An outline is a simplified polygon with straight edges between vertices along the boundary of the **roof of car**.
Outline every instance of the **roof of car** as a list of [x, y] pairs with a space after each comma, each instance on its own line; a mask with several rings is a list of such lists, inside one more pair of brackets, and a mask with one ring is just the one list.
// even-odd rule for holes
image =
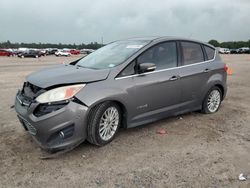
[[146, 37], [137, 37], [125, 39], [126, 40], [146, 40], [153, 41], [157, 41], [161, 42], [159, 41], [172, 40], [178, 40], [191, 41], [200, 43], [205, 44], [213, 48], [215, 48], [215, 47], [205, 42], [204, 42], [197, 40], [180, 37], [172, 36], [148, 36]]

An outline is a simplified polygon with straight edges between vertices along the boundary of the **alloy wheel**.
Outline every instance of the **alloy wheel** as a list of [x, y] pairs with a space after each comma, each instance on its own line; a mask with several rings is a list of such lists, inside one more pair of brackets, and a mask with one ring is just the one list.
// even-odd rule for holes
[[118, 108], [117, 110], [114, 106], [110, 106], [112, 107], [107, 108], [103, 114], [100, 120], [99, 125], [99, 134], [101, 139], [105, 141], [107, 141], [111, 139], [114, 135], [115, 134], [119, 124], [119, 113]]
[[207, 106], [208, 110], [212, 113], [217, 111], [220, 105], [221, 100], [221, 96], [220, 92], [216, 89], [214, 90], [212, 90], [209, 95], [208, 98], [207, 102]]

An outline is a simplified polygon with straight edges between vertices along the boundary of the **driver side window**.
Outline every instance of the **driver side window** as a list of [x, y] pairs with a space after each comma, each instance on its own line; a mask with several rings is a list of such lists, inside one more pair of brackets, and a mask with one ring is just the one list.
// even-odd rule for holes
[[165, 69], [175, 67], [177, 66], [177, 51], [176, 42], [172, 41], [170, 42], [166, 42], [158, 44], [152, 47], [146, 51], [136, 59], [138, 64], [145, 63], [152, 63], [156, 65], [156, 70], [158, 70]]

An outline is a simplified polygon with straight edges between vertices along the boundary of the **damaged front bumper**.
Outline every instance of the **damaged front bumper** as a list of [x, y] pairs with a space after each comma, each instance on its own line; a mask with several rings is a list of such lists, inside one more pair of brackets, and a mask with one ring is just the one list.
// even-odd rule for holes
[[22, 95], [19, 91], [16, 96], [15, 105], [15, 109], [17, 113], [18, 118], [25, 129], [25, 130], [29, 132], [35, 141], [44, 149], [52, 151], [57, 151], [69, 148], [82, 142], [86, 139], [87, 135], [87, 121], [88, 107], [78, 103], [73, 100], [70, 100], [64, 103], [46, 104], [40, 104], [34, 101], [31, 102], [27, 100]]

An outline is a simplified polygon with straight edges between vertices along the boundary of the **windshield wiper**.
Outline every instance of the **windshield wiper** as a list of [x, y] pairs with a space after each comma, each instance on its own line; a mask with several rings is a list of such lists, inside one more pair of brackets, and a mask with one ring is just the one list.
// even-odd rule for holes
[[87, 68], [81, 65], [76, 64], [77, 67]]
[[98, 68], [88, 67], [87, 67], [80, 65], [75, 65], [78, 67], [90, 69], [98, 70]]

